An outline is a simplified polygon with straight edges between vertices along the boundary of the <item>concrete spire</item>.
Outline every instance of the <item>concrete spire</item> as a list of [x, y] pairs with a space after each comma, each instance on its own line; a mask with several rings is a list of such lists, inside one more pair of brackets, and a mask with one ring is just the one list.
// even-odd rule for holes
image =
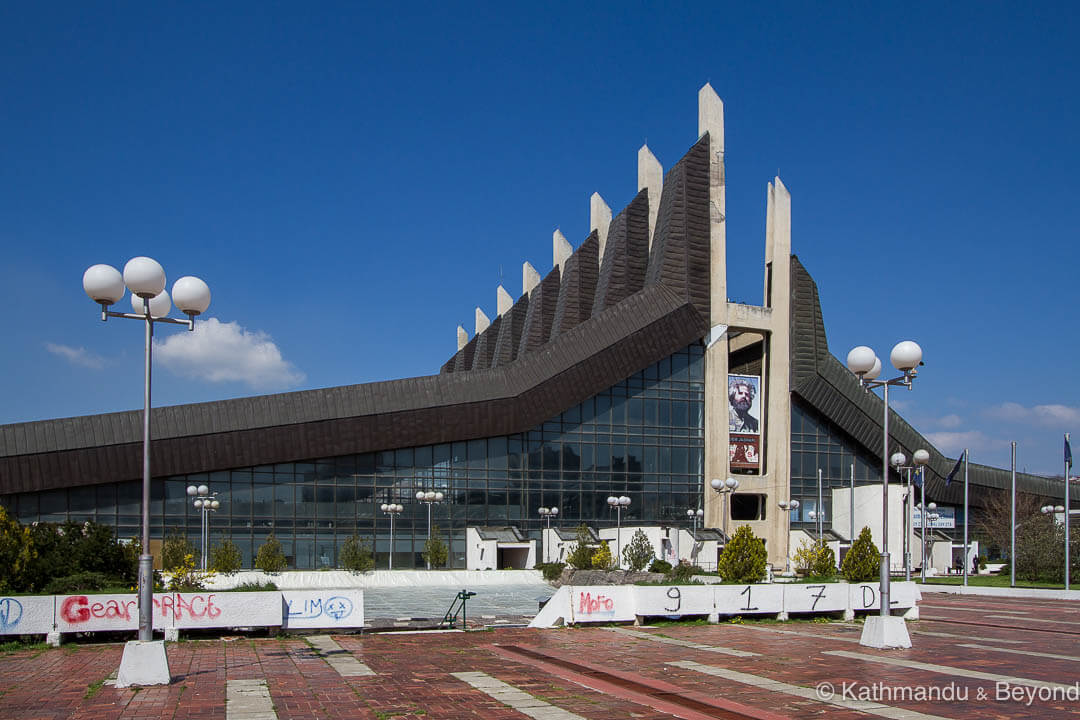
[[553, 234], [553, 266], [558, 266], [560, 270], [560, 276], [563, 272], [565, 263], [573, 253], [573, 248], [560, 230], [556, 229]]
[[541, 279], [539, 274], [529, 261], [523, 262], [522, 275], [522, 281], [523, 295], [531, 294], [532, 290], [539, 284]]
[[457, 327], [457, 350], [459, 351], [465, 347], [469, 340], [467, 331], [465, 330], [463, 326], [459, 325]]
[[706, 83], [699, 91], [698, 100], [699, 104], [698, 113], [698, 138], [706, 133], [710, 134], [713, 151], [724, 151], [724, 108], [723, 103], [710, 84]]
[[490, 325], [490, 320], [480, 307], [477, 307], [475, 311], [475, 334], [479, 335], [487, 329]]
[[501, 316], [510, 310], [513, 304], [513, 299], [501, 284], [497, 288], [497, 315]]
[[603, 260], [607, 237], [612, 218], [612, 213], [611, 209], [599, 194], [595, 192], [590, 196], [590, 233], [595, 230], [598, 234], [599, 242], [599, 264], [602, 264]]
[[663, 169], [661, 164], [645, 143], [638, 151], [637, 188], [639, 192], [643, 189], [648, 189], [649, 211], [649, 248], [651, 249], [663, 184]]

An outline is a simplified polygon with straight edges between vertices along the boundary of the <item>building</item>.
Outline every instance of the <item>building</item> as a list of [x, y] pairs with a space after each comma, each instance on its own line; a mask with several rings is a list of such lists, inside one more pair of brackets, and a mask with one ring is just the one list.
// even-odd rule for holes
[[[434, 520], [451, 539], [451, 566], [466, 566], [468, 527], [517, 527], [523, 538], [539, 539], [543, 521], [536, 508], [557, 507], [561, 527], [615, 525], [605, 498], [625, 495], [632, 500], [621, 521], [628, 526], [686, 526], [686, 510], [703, 507], [705, 528], [748, 525], [765, 540], [771, 562], [782, 568], [790, 550], [790, 530], [814, 527], [807, 514], [816, 508], [818, 469], [822, 471], [828, 517], [832, 487], [881, 483], [882, 404], [829, 351], [815, 282], [792, 250], [791, 195], [778, 177], [768, 185], [762, 305], [734, 304], [727, 299], [723, 104], [708, 84], [699, 93], [698, 139], [666, 173], [646, 146], [638, 152], [638, 195], [616, 214], [595, 194], [591, 200], [591, 231], [575, 250], [558, 230], [553, 237], [553, 268], [543, 277], [525, 262], [522, 293], [516, 300], [500, 285], [494, 320], [477, 308], [474, 337], [458, 327], [458, 349], [435, 376], [154, 409], [152, 538], [177, 530], [197, 538], [201, 520], [184, 492], [188, 484], [207, 484], [222, 503], [211, 524], [211, 538], [232, 537], [248, 562], [271, 532], [282, 542], [295, 568], [333, 566], [343, 541], [352, 534], [374, 538], [377, 562], [387, 566], [391, 524], [378, 505], [393, 502], [406, 506], [395, 527], [394, 567], [421, 566], [428, 510], [413, 501], [416, 490], [441, 490], [446, 501], [432, 508]], [[24, 523], [96, 520], [116, 526], [121, 537], [138, 535], [141, 496], [141, 411], [0, 426], [0, 501]], [[890, 421], [891, 449], [930, 451], [927, 493], [940, 504], [959, 504], [961, 488], [942, 481], [953, 464], [894, 412]], [[972, 465], [971, 482], [980, 488], [1008, 488], [1008, 472]], [[1022, 489], [1049, 498], [1060, 496], [1061, 482], [1023, 475]], [[708, 479], [738, 476], [739, 489], [723, 502]], [[782, 512], [777, 504], [795, 498], [802, 503], [797, 513]]]

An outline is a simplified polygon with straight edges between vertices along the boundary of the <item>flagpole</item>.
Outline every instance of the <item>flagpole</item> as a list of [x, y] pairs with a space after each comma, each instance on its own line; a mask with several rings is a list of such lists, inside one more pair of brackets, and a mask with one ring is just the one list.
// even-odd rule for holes
[[1010, 520], [1010, 587], [1015, 587], [1016, 582], [1015, 553], [1016, 509], [1016, 443], [1014, 440], [1011, 444], [1011, 458], [1012, 462], [1011, 475], [1011, 497]]
[[1064, 518], [1065, 538], [1065, 571], [1064, 575], [1065, 581], [1065, 590], [1070, 590], [1070, 492], [1069, 492], [1071, 464], [1071, 449], [1069, 444], [1070, 434], [1065, 432], [1065, 444], [1067, 449], [1065, 460], [1064, 487], [1065, 489], [1065, 502], [1064, 506], [1065, 510]]
[[969, 505], [968, 480], [968, 469], [969, 461], [967, 448], [965, 448], [964, 453], [964, 545], [963, 568], [964, 570], [963, 581], [965, 588], [968, 584], [969, 564], [968, 558], [969, 548]]

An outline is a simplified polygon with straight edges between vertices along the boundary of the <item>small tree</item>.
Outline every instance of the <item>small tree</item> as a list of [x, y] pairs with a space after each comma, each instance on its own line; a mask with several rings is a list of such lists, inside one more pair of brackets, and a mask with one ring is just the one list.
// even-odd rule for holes
[[727, 543], [718, 561], [718, 570], [721, 577], [728, 582], [758, 582], [765, 578], [766, 572], [767, 554], [763, 540], [755, 536], [749, 526], [743, 525], [737, 529], [734, 535]]
[[212, 570], [219, 573], [228, 574], [234, 573], [240, 569], [243, 561], [241, 551], [230, 539], [226, 538], [211, 548], [210, 557], [210, 565]]
[[165, 539], [162, 545], [162, 567], [166, 572], [184, 567], [186, 555], [195, 556], [198, 551], [190, 540], [184, 535], [174, 530]]
[[590, 546], [592, 543], [592, 537], [587, 525], [583, 523], [578, 526], [575, 541], [575, 545], [567, 557], [568, 564], [575, 569], [580, 570], [588, 569], [592, 567], [592, 562], [593, 550]]
[[443, 567], [447, 564], [449, 551], [447, 546], [441, 537], [438, 526], [433, 526], [431, 535], [425, 543], [422, 555], [423, 559], [433, 568], [439, 568]]
[[633, 536], [630, 542], [623, 552], [624, 557], [630, 571], [635, 572], [643, 570], [654, 558], [654, 548], [643, 530], [638, 529]]
[[602, 543], [592, 554], [591, 562], [593, 569], [606, 570], [612, 570], [615, 566], [615, 560], [607, 543]]
[[374, 568], [375, 562], [373, 553], [369, 544], [361, 540], [359, 536], [355, 534], [345, 540], [339, 555], [340, 564], [346, 570], [353, 572], [365, 572]]
[[801, 573], [821, 577], [828, 577], [836, 574], [836, 564], [835, 553], [827, 544], [819, 540], [811, 543], [803, 542], [794, 555], [794, 562], [796, 569]]
[[255, 567], [267, 573], [272, 574], [277, 573], [283, 570], [287, 567], [287, 559], [283, 551], [281, 544], [271, 532], [264, 544], [258, 549], [255, 561]]
[[10, 517], [4, 508], [0, 506], [0, 593], [5, 593], [20, 589], [23, 582], [23, 577], [33, 555], [29, 531], [21, 526], [16, 519]]
[[880, 575], [880, 553], [873, 541], [869, 527], [864, 527], [844, 558], [841, 569], [841, 574], [850, 582], [860, 582], [872, 580]]

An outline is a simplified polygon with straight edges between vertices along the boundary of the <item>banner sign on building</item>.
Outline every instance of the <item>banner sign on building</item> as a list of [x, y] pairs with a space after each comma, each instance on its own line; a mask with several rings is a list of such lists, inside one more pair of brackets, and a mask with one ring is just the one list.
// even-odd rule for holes
[[731, 434], [729, 438], [729, 465], [733, 468], [741, 468], [758, 469], [760, 464], [759, 447], [760, 436], [756, 435], [739, 435]]
[[760, 396], [761, 376], [737, 375], [728, 375], [729, 411], [729, 434], [749, 434], [760, 435], [760, 421], [761, 417]]
[[[955, 516], [955, 508], [951, 507], [939, 507], [934, 512], [938, 517], [927, 524], [927, 529], [953, 529], [956, 527]], [[917, 505], [913, 508], [913, 528], [918, 529], [922, 529], [922, 524], [921, 507]]]

